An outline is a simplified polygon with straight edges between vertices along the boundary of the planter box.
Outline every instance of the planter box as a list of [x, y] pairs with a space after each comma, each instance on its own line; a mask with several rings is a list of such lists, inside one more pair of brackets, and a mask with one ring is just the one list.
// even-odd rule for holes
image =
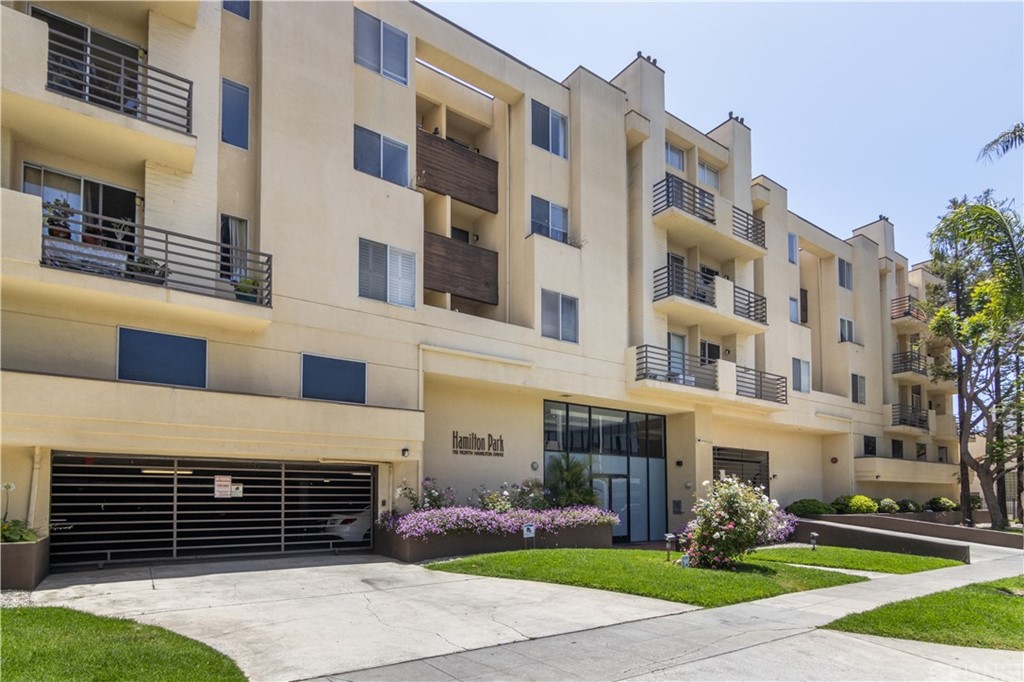
[[0, 543], [0, 588], [7, 589], [32, 590], [49, 574], [49, 538], [47, 537], [35, 542]]
[[557, 534], [538, 530], [535, 540], [524, 540], [521, 535], [480, 535], [472, 533], [432, 536], [427, 540], [402, 538], [389, 530], [375, 528], [374, 547], [376, 553], [410, 563], [436, 558], [517, 550], [535, 547], [539, 549], [562, 548], [612, 548], [612, 525], [601, 525], [562, 529]]

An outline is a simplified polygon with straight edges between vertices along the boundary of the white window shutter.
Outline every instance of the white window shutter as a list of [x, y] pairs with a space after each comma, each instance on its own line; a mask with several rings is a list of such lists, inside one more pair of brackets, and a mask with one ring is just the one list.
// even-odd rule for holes
[[388, 299], [390, 303], [410, 307], [415, 307], [416, 274], [415, 269], [415, 253], [391, 247], [389, 251], [388, 274]]

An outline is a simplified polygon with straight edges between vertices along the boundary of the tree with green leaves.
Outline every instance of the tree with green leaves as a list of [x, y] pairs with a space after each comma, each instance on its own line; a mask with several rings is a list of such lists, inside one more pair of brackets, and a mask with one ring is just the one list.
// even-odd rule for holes
[[1024, 146], [1024, 122], [1017, 122], [1010, 128], [1004, 131], [998, 136], [983, 147], [979, 154], [979, 160], [983, 159], [990, 160], [994, 157], [998, 158], [1001, 157], [1011, 150], [1018, 147]]
[[[949, 341], [956, 363], [935, 366], [936, 378], [958, 381], [959, 444], [961, 467], [961, 504], [966, 522], [970, 523], [969, 471], [976, 473], [994, 527], [1003, 528], [1007, 521], [999, 508], [996, 483], [1015, 467], [1020, 454], [1020, 429], [1006, 430], [1006, 422], [1021, 410], [1022, 392], [1021, 377], [1009, 373], [1010, 364], [1024, 351], [1024, 235], [1019, 214], [1005, 201], [997, 202], [988, 191], [974, 200], [954, 199], [930, 236], [933, 273], [945, 282], [928, 290], [928, 302], [932, 313], [930, 328], [932, 335]], [[970, 452], [972, 433], [985, 435], [985, 452]]]

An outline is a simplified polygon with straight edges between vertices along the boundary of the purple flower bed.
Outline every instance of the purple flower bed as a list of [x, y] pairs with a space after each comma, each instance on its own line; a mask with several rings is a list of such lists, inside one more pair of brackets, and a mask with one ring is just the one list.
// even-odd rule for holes
[[620, 519], [615, 513], [592, 506], [582, 506], [542, 510], [514, 509], [508, 512], [499, 512], [464, 506], [443, 507], [444, 508], [415, 511], [402, 515], [384, 515], [378, 522], [382, 527], [406, 539], [425, 539], [431, 536], [454, 534], [479, 534], [508, 535], [521, 534], [524, 524], [534, 524], [537, 531], [557, 533], [560, 529], [604, 525], [617, 525]]

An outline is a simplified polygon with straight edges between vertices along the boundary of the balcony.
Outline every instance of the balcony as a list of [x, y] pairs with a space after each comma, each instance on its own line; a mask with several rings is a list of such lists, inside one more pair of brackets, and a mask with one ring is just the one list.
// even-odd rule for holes
[[919, 301], [914, 297], [910, 295], [896, 298], [891, 301], [891, 315], [892, 323], [900, 333], [908, 333], [924, 331], [928, 326], [928, 318]]
[[181, 77], [61, 33], [50, 31], [46, 23], [3, 5], [0, 44], [2, 51], [2, 118], [17, 142], [87, 160], [101, 158], [110, 166], [126, 166], [151, 161], [184, 172], [191, 172], [196, 152], [196, 139], [191, 135], [193, 120], [192, 83]]
[[912, 383], [916, 384], [927, 383], [928, 371], [928, 357], [920, 353], [912, 351], [893, 353], [892, 358], [892, 366], [893, 378], [902, 383]]
[[755, 334], [767, 330], [766, 298], [736, 285], [725, 278], [704, 274], [688, 268], [680, 263], [671, 263], [654, 271], [654, 287], [653, 296], [656, 309], [689, 325], [700, 324], [708, 333], [721, 334]]
[[228, 299], [266, 307], [271, 306], [271, 257], [267, 254], [250, 250], [225, 247], [220, 243], [132, 222], [73, 209], [62, 203], [43, 203], [41, 262], [43, 266]]
[[899, 459], [881, 456], [863, 456], [854, 458], [855, 480], [873, 483], [912, 483], [950, 485], [956, 482], [955, 476], [958, 472], [958, 464], [932, 462], [913, 459]]
[[917, 435], [921, 435], [921, 431], [929, 432], [929, 414], [928, 410], [916, 409], [912, 405], [901, 404], [891, 404], [891, 423], [885, 427], [887, 431]]
[[764, 223], [743, 211], [735, 208], [728, 200], [695, 186], [679, 177], [669, 174], [654, 185], [652, 214], [655, 225], [665, 229], [673, 246], [684, 249], [699, 245], [703, 252], [716, 259], [724, 261], [737, 258], [750, 260], [763, 257], [766, 253], [764, 245]]
[[417, 158], [416, 167], [418, 188], [429, 190], [492, 213], [498, 213], [498, 162], [480, 154], [459, 143], [428, 132], [422, 129], [417, 129]]
[[653, 380], [715, 391], [718, 391], [718, 362], [708, 361], [697, 356], [650, 345], [643, 345], [636, 348], [636, 380]]
[[498, 282], [498, 253], [454, 239], [431, 233], [424, 232], [424, 288], [491, 305], [497, 305], [499, 301]]
[[736, 389], [737, 395], [784, 404], [788, 403], [787, 377], [741, 366], [736, 366]]

